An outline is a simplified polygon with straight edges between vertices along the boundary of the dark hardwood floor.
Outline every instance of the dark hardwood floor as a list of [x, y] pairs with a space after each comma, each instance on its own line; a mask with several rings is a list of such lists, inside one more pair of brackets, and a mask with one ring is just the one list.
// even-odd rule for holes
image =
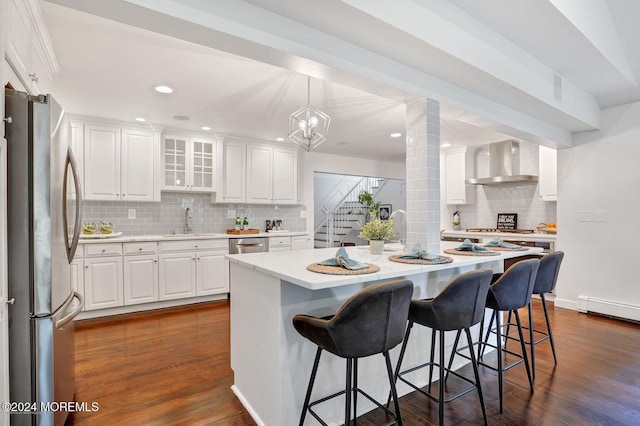
[[[255, 424], [230, 389], [233, 380], [229, 362], [229, 304], [223, 301], [179, 309], [99, 320], [88, 320], [77, 323], [76, 348], [77, 401], [98, 402], [99, 412], [76, 412], [69, 425], [251, 425]], [[640, 425], [640, 325], [567, 310], [550, 308], [559, 361], [555, 367], [548, 343], [536, 346], [536, 371], [535, 392], [530, 394], [523, 366], [514, 367], [505, 374], [505, 408], [503, 414], [498, 413], [497, 374], [489, 369], [481, 368], [481, 377], [490, 425]], [[401, 398], [401, 408], [405, 426], [438, 424], [437, 404], [416, 393]], [[474, 425], [483, 423], [476, 394], [471, 393], [445, 406], [445, 423], [451, 425]], [[384, 416], [372, 412], [357, 419], [360, 426], [384, 424]], [[534, 317], [536, 328], [542, 327], [543, 319], [540, 303], [536, 299]]]

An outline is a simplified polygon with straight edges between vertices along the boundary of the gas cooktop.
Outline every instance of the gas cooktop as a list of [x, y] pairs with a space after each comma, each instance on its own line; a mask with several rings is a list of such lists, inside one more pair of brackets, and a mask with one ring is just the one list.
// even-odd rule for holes
[[508, 233], [525, 234], [529, 234], [534, 233], [534, 230], [526, 229], [501, 229], [481, 228], [470, 228], [465, 230], [468, 232], [491, 233]]

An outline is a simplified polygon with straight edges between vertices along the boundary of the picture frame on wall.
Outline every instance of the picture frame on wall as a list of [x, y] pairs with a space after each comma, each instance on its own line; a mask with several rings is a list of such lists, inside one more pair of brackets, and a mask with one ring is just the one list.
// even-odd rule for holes
[[378, 213], [378, 218], [383, 221], [388, 221], [392, 212], [392, 205], [390, 204], [382, 204], [379, 206]]

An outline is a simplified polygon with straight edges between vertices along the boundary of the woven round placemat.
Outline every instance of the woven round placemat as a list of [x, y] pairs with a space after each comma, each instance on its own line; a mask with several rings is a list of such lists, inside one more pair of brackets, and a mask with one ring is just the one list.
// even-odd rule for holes
[[485, 248], [486, 248], [493, 251], [525, 251], [529, 249], [525, 247], [510, 248], [502, 247], [485, 246]]
[[389, 257], [389, 260], [394, 262], [410, 264], [431, 265], [451, 263], [453, 260], [452, 258], [445, 256], [440, 256], [441, 259], [437, 260], [419, 259], [414, 259], [402, 258], [401, 255], [394, 255]]
[[353, 275], [368, 274], [378, 272], [381, 268], [378, 266], [373, 264], [365, 263], [370, 266], [365, 269], [354, 270], [350, 270], [346, 268], [338, 266], [331, 266], [321, 265], [317, 263], [309, 264], [306, 269], [313, 272], [326, 274], [337, 275]]
[[444, 249], [443, 252], [449, 254], [468, 256], [492, 256], [499, 255], [500, 253], [493, 251], [485, 252], [463, 251], [455, 249]]

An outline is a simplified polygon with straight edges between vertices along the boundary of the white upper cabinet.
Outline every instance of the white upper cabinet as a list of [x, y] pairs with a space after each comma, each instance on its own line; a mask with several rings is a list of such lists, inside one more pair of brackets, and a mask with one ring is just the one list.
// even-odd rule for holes
[[543, 146], [539, 146], [539, 185], [540, 199], [543, 201], [557, 201], [557, 150]]
[[133, 129], [124, 129], [114, 126], [85, 123], [84, 128], [84, 174], [85, 200], [115, 200], [138, 201], [154, 201], [154, 189], [155, 185], [154, 172], [155, 162], [153, 133], [148, 131]]
[[216, 196], [215, 202], [241, 202], [261, 204], [298, 204], [298, 154], [295, 148], [288, 148], [275, 145], [254, 143], [238, 141], [225, 141], [221, 153], [220, 189]]
[[182, 191], [213, 192], [217, 191], [217, 141], [199, 137], [194, 137], [167, 135], [163, 137], [163, 190]]
[[121, 137], [120, 128], [85, 124], [85, 148], [85, 200], [120, 200], [120, 177]]
[[121, 199], [129, 201], [154, 201], [154, 141], [152, 132], [129, 129], [122, 129], [121, 140], [122, 138], [121, 159]]
[[274, 147], [273, 156], [273, 202], [281, 204], [296, 204], [298, 200], [298, 150], [290, 150]]
[[471, 204], [475, 202], [475, 186], [466, 184], [465, 179], [473, 177], [473, 151], [469, 148], [465, 147], [448, 151], [444, 153], [445, 161], [444, 160], [445, 174], [445, 190], [446, 204], [460, 205], [461, 204]]
[[38, 2], [21, 0], [9, 0], [7, 4], [8, 20], [8, 27], [6, 49], [5, 55], [8, 62], [22, 83], [25, 89], [31, 94], [45, 94], [52, 92], [52, 74], [58, 71], [59, 67], [51, 46], [50, 38], [38, 6]]
[[250, 203], [273, 203], [273, 178], [274, 174], [273, 165], [273, 148], [265, 145], [250, 145], [247, 146], [247, 194], [246, 201]]

